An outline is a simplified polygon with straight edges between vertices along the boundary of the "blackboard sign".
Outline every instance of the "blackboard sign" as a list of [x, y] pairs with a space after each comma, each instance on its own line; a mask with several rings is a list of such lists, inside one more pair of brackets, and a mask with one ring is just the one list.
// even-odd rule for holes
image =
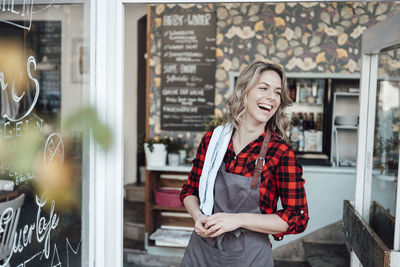
[[210, 120], [210, 115], [214, 114], [216, 56], [216, 17], [214, 13], [194, 12], [186, 13], [164, 13], [161, 33], [162, 39], [161, 112], [161, 129], [166, 130], [200, 131], [204, 130], [204, 124]]

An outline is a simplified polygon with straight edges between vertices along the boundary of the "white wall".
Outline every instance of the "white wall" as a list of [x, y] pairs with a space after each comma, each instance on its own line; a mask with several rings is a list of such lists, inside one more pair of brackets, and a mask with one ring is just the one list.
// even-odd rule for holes
[[338, 221], [342, 219], [343, 215], [343, 201], [346, 200], [354, 201], [355, 185], [355, 169], [347, 168], [335, 168], [303, 166], [303, 177], [305, 180], [305, 187], [308, 204], [309, 214], [310, 219], [307, 228], [303, 233], [294, 235], [287, 235], [280, 241], [274, 241], [272, 237], [270, 237], [273, 249], [277, 248], [288, 243]]
[[[322, 228], [343, 219], [343, 200], [354, 201], [355, 189], [355, 168], [320, 167], [308, 166], [303, 166], [303, 177], [305, 180], [305, 187], [308, 204], [309, 214], [310, 219], [307, 228], [303, 233], [294, 235], [287, 235], [280, 241], [275, 241], [271, 236], [270, 238], [274, 250], [277, 248], [288, 243]], [[394, 216], [394, 212], [396, 195], [396, 187], [393, 182], [382, 180], [373, 175], [372, 186], [372, 192], [371, 201], [375, 201], [379, 203]]]
[[124, 65], [125, 69], [124, 88], [125, 92], [124, 101], [124, 178], [124, 184], [134, 183], [137, 179], [136, 175], [137, 171], [137, 109], [137, 27], [137, 21], [147, 13], [147, 4], [125, 4], [125, 61]]

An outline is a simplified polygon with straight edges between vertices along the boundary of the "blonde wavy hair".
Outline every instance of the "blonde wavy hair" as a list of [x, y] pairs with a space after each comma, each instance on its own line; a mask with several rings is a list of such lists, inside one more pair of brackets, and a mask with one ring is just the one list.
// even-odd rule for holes
[[281, 138], [287, 142], [289, 141], [286, 131], [290, 124], [290, 120], [286, 114], [285, 109], [293, 103], [293, 102], [289, 96], [288, 90], [286, 86], [286, 77], [284, 69], [280, 66], [276, 64], [261, 62], [263, 61], [256, 61], [246, 67], [238, 77], [234, 91], [228, 99], [226, 103], [227, 111], [227, 122], [232, 123], [237, 130], [241, 120], [241, 119], [246, 110], [247, 98], [249, 92], [254, 86], [258, 82], [260, 74], [269, 70], [275, 71], [281, 78], [282, 89], [281, 96], [281, 103], [273, 117], [267, 122], [270, 129], [276, 132]]

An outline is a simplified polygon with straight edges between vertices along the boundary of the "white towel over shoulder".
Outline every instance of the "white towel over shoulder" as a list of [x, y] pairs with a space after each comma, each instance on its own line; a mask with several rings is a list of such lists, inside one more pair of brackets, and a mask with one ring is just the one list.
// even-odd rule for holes
[[200, 208], [205, 215], [211, 215], [213, 207], [214, 201], [214, 186], [216, 178], [219, 168], [221, 165], [229, 144], [232, 134], [233, 127], [231, 123], [229, 123], [223, 126], [219, 126], [214, 129], [210, 142], [208, 146], [203, 167], [202, 172], [199, 183], [199, 190]]

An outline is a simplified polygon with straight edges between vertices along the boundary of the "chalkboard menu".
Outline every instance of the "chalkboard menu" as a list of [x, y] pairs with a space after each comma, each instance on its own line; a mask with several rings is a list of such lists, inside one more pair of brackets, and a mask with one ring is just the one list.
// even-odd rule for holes
[[37, 49], [36, 47], [38, 62], [42, 62], [44, 57], [47, 57], [50, 62], [57, 64], [61, 64], [61, 21], [35, 21], [32, 23], [32, 27], [29, 33], [31, 35], [37, 35]]
[[29, 45], [33, 47], [39, 64], [40, 85], [41, 92], [39, 96], [36, 112], [43, 118], [48, 121], [54, 121], [59, 114], [61, 103], [61, 25], [62, 27], [61, 21], [33, 21], [31, 29], [27, 34]]
[[164, 13], [161, 32], [162, 36], [161, 113], [161, 129], [166, 130], [199, 131], [204, 130], [204, 124], [210, 120], [210, 115], [214, 114], [216, 56], [216, 17], [214, 13], [195, 12], [185, 13]]

